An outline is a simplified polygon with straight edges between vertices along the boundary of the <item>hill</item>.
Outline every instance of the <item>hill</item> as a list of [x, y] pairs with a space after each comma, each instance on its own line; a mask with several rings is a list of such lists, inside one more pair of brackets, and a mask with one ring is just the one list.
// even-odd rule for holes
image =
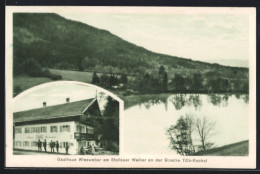
[[206, 151], [202, 151], [195, 154], [193, 155], [198, 156], [247, 156], [249, 152], [248, 148], [249, 144], [249, 142], [247, 139], [246, 141], [242, 141], [237, 143], [231, 144], [216, 148], [211, 149]]
[[23, 62], [28, 59], [33, 59], [43, 67], [70, 70], [92, 70], [94, 69], [106, 73], [110, 72], [117, 73], [125, 72], [128, 74], [135, 75], [141, 72], [148, 71], [157, 70], [162, 64], [166, 69], [169, 73], [177, 70], [175, 69], [190, 70], [217, 71], [221, 72], [232, 71], [240, 71], [247, 72], [248, 68], [237, 68], [201, 62], [188, 59], [165, 55], [156, 53], [130, 43], [110, 33], [109, 31], [101, 30], [86, 24], [66, 19], [56, 14], [50, 13], [15, 13], [13, 17], [14, 49], [14, 64], [15, 74], [19, 74], [26, 69], [23, 65]]
[[[14, 81], [19, 77], [43, 77], [47, 80], [76, 80], [86, 82], [92, 82], [93, 71], [97, 72], [96, 82], [94, 84], [110, 89], [114, 86], [119, 86], [124, 81], [124, 90], [132, 89], [141, 93], [185, 92], [239, 92], [248, 93], [248, 68], [224, 66], [218, 64], [214, 64], [183, 58], [156, 53], [128, 42], [122, 39], [106, 30], [102, 30], [80, 22], [70, 20], [53, 13], [15, 13], [13, 16], [13, 62]], [[17, 93], [21, 92], [25, 87], [21, 84], [14, 82]]]

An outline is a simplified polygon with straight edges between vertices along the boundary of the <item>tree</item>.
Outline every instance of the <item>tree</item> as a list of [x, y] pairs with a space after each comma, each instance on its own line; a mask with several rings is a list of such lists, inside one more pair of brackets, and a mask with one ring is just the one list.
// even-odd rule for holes
[[172, 83], [174, 87], [175, 90], [181, 92], [185, 90], [186, 89], [185, 86], [185, 78], [179, 74], [175, 74], [174, 79], [173, 77]]
[[108, 86], [108, 84], [109, 76], [105, 74], [102, 74], [100, 78], [100, 85], [103, 87], [107, 88]]
[[242, 87], [243, 92], [249, 93], [249, 83], [247, 79], [243, 84]]
[[158, 73], [158, 77], [154, 79], [158, 79], [157, 82], [158, 80], [159, 84], [160, 87], [158, 92], [166, 92], [168, 89], [168, 75], [166, 71], [165, 72], [165, 68], [164, 66], [160, 66]]
[[38, 76], [42, 76], [42, 68], [38, 61], [34, 60], [36, 59], [29, 59], [31, 58], [27, 59], [23, 62], [21, 66], [23, 67], [24, 72], [31, 76], [37, 77]]
[[168, 91], [168, 75], [165, 71], [163, 78], [163, 92], [164, 92]]
[[96, 72], [94, 70], [92, 78], [92, 84], [99, 84], [100, 82], [99, 78]]
[[164, 66], [160, 66], [159, 71], [158, 73], [160, 74], [158, 75], [162, 77], [164, 75], [165, 71], [165, 67]]
[[192, 86], [193, 90], [198, 91], [202, 90], [203, 86], [202, 81], [203, 83], [203, 79], [201, 74], [199, 73], [195, 73], [193, 77], [193, 81]]
[[207, 150], [211, 148], [213, 144], [212, 142], [209, 142], [209, 139], [213, 134], [214, 136], [215, 122], [211, 121], [206, 117], [196, 117], [190, 114], [186, 114], [185, 117], [181, 116], [177, 121], [176, 125], [171, 125], [169, 129], [168, 128], [166, 134], [167, 134], [170, 140], [170, 144], [171, 148], [175, 150], [178, 154], [183, 155], [190, 155], [195, 153], [195, 150], [192, 137], [194, 133], [198, 133], [198, 134], [200, 138], [201, 145], [199, 145], [199, 149], [203, 150], [203, 151]]
[[186, 115], [186, 117], [181, 116], [177, 121], [177, 123], [176, 125], [172, 125], [167, 131], [166, 133], [169, 137], [170, 141], [170, 145], [172, 149], [176, 150], [177, 153], [181, 155], [189, 155], [193, 153], [194, 153], [194, 147], [192, 143], [192, 136], [191, 138], [192, 130], [192, 121], [190, 116]]
[[126, 74], [121, 74], [120, 79], [119, 78], [120, 83], [127, 84], [128, 80]]
[[106, 148], [109, 150], [118, 151], [119, 145], [119, 102], [112, 98], [113, 97], [108, 96], [107, 99], [107, 103], [106, 103], [103, 115], [105, 119], [103, 121], [102, 142], [103, 140], [106, 145]]
[[109, 87], [111, 87], [117, 85], [118, 85], [118, 80], [117, 76], [116, 76], [113, 74], [109, 76], [108, 83]]
[[204, 151], [210, 148], [213, 144], [214, 143], [210, 143], [208, 140], [213, 134], [213, 132], [215, 128], [216, 123], [212, 121], [211, 121], [206, 117], [198, 118], [198, 117], [194, 119], [194, 124], [195, 128], [197, 131], [200, 137], [201, 145], [202, 150]]
[[17, 85], [19, 86], [15, 86], [14, 89], [14, 96], [15, 96], [22, 92], [22, 90], [21, 86]]

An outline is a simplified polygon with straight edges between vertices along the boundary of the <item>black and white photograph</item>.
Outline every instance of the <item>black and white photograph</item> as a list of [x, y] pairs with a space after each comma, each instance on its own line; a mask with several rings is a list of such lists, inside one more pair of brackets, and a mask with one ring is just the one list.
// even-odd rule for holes
[[14, 155], [49, 155], [53, 154], [58, 155], [67, 155], [71, 154], [76, 155], [119, 155], [119, 102], [105, 93], [100, 91], [92, 86], [68, 82], [53, 82], [38, 86], [31, 89], [23, 95], [17, 96], [14, 102], [14, 111], [13, 115], [14, 125], [14, 143]]
[[[254, 167], [256, 151], [256, 100], [255, 96], [256, 86], [256, 12], [254, 8], [166, 7], [32, 7], [27, 10], [23, 7], [10, 7], [7, 18], [11, 19], [9, 25], [10, 38], [5, 45], [10, 52], [6, 58], [8, 67], [11, 91], [8, 91], [8, 96], [13, 103], [12, 111], [13, 117], [13, 125], [12, 145], [13, 155], [74, 155], [119, 156], [110, 160], [105, 166], [166, 167], [172, 166], [171, 162], [181, 162], [174, 167], [196, 167], [196, 162], [201, 162], [202, 167]], [[240, 162], [227, 165], [226, 161], [234, 157]], [[149, 157], [157, 157], [165, 160], [159, 164], [157, 158], [149, 161]], [[190, 160], [195, 163], [185, 163], [184, 157]], [[129, 160], [134, 163], [120, 163]], [[225, 158], [221, 162], [218, 157]]]

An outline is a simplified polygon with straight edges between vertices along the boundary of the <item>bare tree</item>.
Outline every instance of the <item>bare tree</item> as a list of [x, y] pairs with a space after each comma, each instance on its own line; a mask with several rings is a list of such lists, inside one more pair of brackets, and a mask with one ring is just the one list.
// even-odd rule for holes
[[208, 142], [208, 139], [215, 133], [213, 132], [215, 128], [216, 122], [212, 121], [210, 121], [207, 117], [203, 117], [199, 118], [197, 116], [194, 120], [194, 125], [197, 130], [200, 137], [201, 143], [201, 147], [204, 151], [210, 148], [213, 144], [213, 143]]

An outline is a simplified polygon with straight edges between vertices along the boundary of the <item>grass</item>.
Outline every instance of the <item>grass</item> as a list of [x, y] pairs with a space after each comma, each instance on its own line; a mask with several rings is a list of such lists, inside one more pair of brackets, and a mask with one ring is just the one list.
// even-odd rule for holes
[[18, 76], [13, 78], [13, 84], [14, 82], [13, 86], [15, 86], [13, 87], [20, 86], [21, 90], [22, 91], [23, 91], [32, 87], [45, 83], [53, 81], [49, 78], [41, 77], [36, 77], [22, 76]]
[[53, 69], [49, 69], [50, 72], [57, 75], [61, 75], [63, 80], [69, 80], [78, 81], [82, 82], [91, 83], [93, 74], [92, 72], [87, 72], [75, 71], [63, 70]]
[[[21, 75], [13, 78], [13, 84], [14, 88], [18, 86], [21, 88], [21, 92], [22, 92], [32, 87], [45, 83], [53, 81], [52, 79], [44, 77], [33, 77], [25, 75]], [[62, 80], [70, 80], [84, 82], [91, 83], [93, 73], [89, 72], [70, 71], [64, 70], [49, 69], [51, 73], [62, 76]]]
[[[74, 71], [64, 70], [53, 69], [49, 69], [49, 71], [53, 74], [62, 76], [62, 80], [66, 80], [77, 81], [88, 83], [91, 83], [93, 74], [93, 72]], [[14, 88], [18, 86], [20, 86], [22, 92], [32, 87], [45, 83], [53, 81], [52, 79], [43, 77], [33, 77], [25, 75], [19, 75], [21, 76], [14, 77], [13, 80], [14, 84]], [[128, 79], [132, 80], [135, 78], [132, 76], [128, 76]], [[97, 73], [99, 77], [103, 74], [101, 73]], [[118, 78], [121, 76], [117, 75]]]
[[201, 151], [194, 154], [194, 156], [248, 156], [249, 151], [248, 147], [249, 145], [249, 141], [247, 140], [245, 141], [243, 141], [227, 145], [221, 147], [215, 148], [205, 151]]
[[[65, 70], [53, 69], [49, 69], [50, 72], [57, 75], [61, 75], [63, 80], [69, 80], [78, 81], [82, 82], [91, 83], [92, 81], [93, 72], [77, 71]], [[128, 76], [128, 79], [132, 80], [135, 78], [132, 76]], [[99, 77], [100, 78], [102, 74], [103, 73], [97, 73], [97, 74]], [[120, 75], [115, 75], [119, 78], [120, 78]], [[108, 73], [107, 75], [109, 75]]]

